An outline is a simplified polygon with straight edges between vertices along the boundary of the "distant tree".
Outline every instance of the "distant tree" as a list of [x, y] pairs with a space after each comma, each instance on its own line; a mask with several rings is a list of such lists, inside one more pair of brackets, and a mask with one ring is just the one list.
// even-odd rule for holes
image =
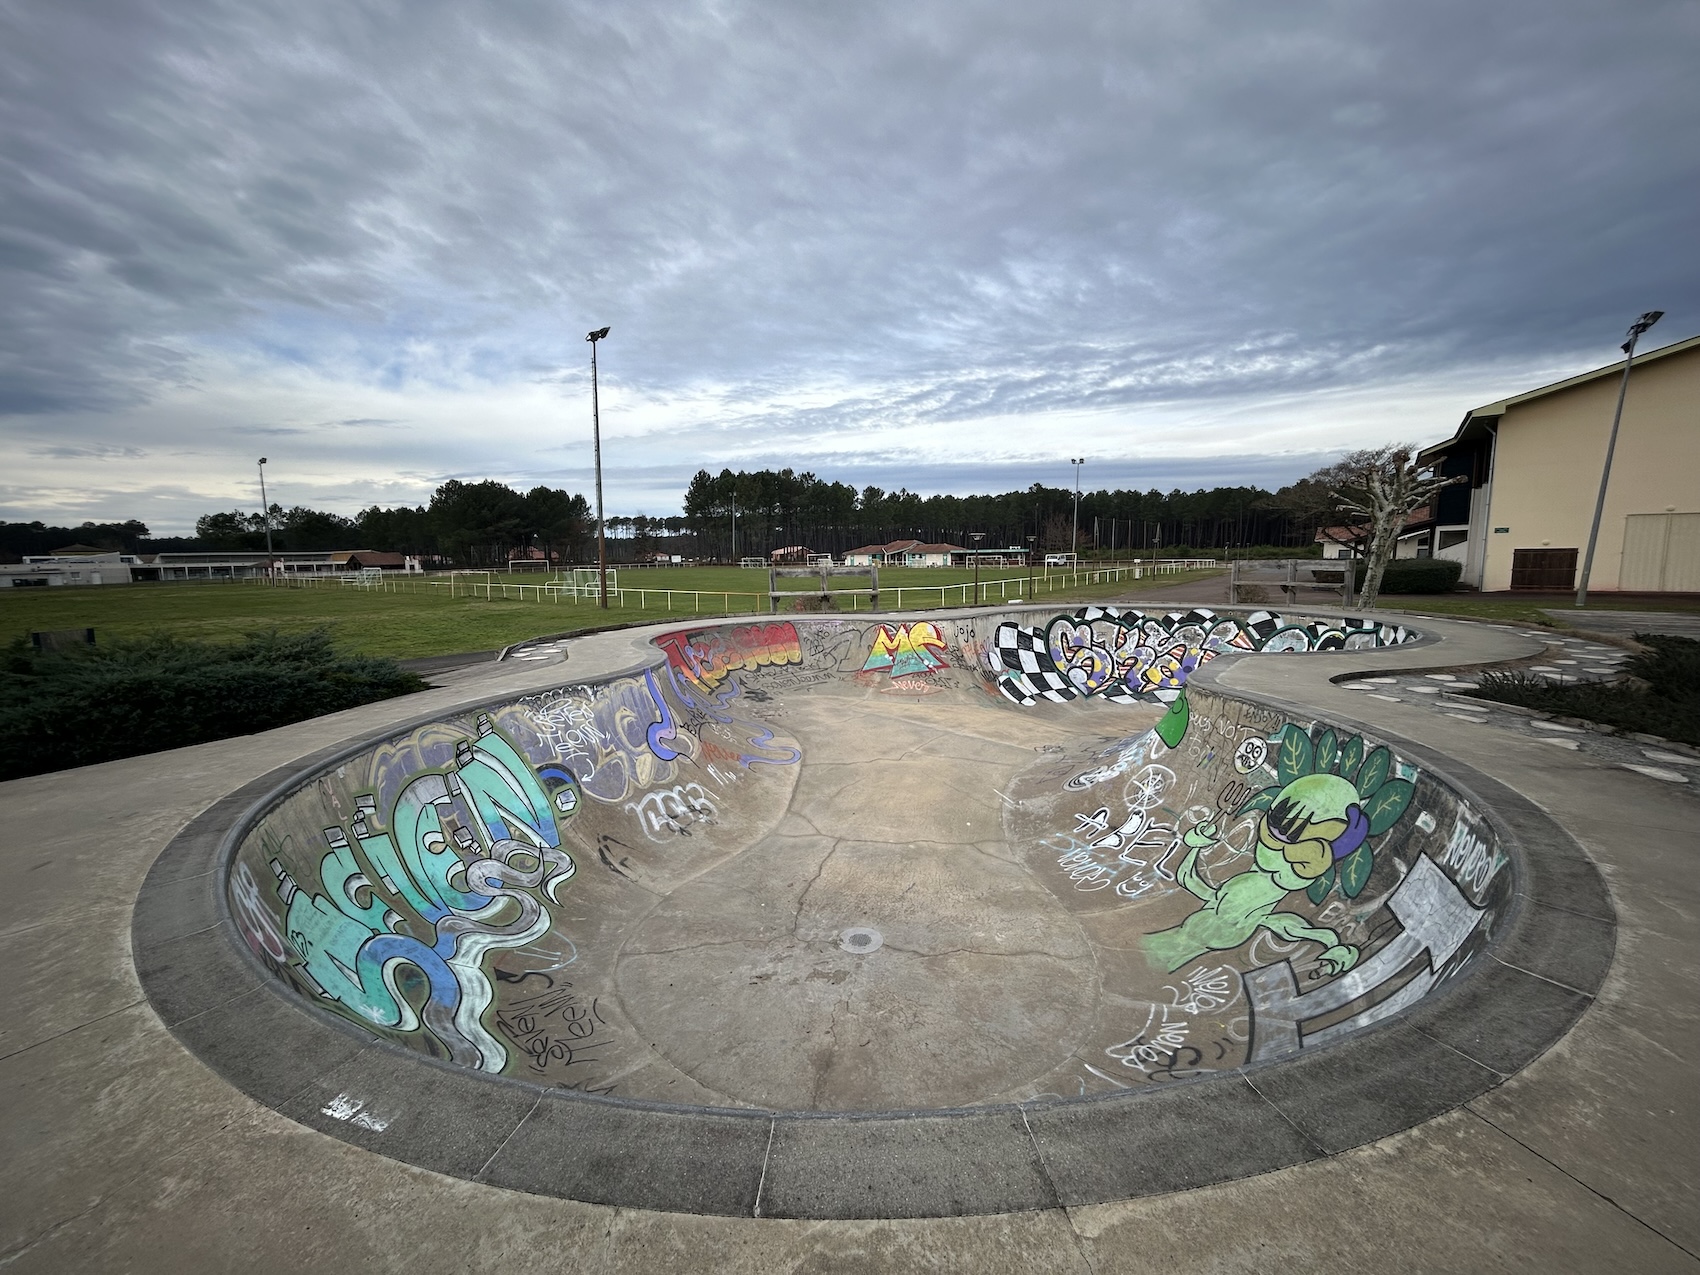
[[506, 561], [509, 550], [528, 543], [532, 530], [525, 497], [495, 479], [469, 483], [451, 479], [437, 488], [428, 512], [441, 546], [468, 566], [494, 566]]
[[1051, 516], [1046, 519], [1041, 537], [1041, 548], [1053, 552], [1067, 552], [1070, 548], [1073, 530], [1072, 518], [1068, 515], [1059, 513]]
[[297, 551], [348, 549], [364, 547], [352, 543], [358, 535], [358, 526], [354, 520], [332, 513], [298, 506], [280, 514], [276, 521], [277, 534], [274, 538], [274, 547]]
[[[196, 520], [195, 535], [208, 549], [215, 550], [251, 552], [265, 550], [265, 520], [257, 513], [251, 513], [239, 510], [205, 515]], [[274, 506], [275, 511], [281, 515], [281, 510]]]
[[549, 561], [553, 562], [558, 552], [575, 561], [579, 559], [581, 547], [589, 533], [590, 513], [588, 502], [584, 496], [545, 486], [537, 486], [526, 493], [525, 500], [531, 529], [541, 541]]
[[422, 506], [411, 508], [400, 506], [389, 509], [373, 506], [362, 511], [355, 520], [355, 534], [362, 547], [382, 551], [431, 556], [437, 552], [437, 541], [426, 509]]

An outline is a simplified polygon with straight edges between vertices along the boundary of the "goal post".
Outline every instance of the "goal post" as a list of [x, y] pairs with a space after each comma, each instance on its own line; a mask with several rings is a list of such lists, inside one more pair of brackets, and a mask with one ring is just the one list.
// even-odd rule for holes
[[[770, 612], [777, 614], [782, 598], [798, 602], [798, 609], [837, 611], [839, 598], [869, 597], [871, 611], [879, 611], [878, 570], [876, 566], [834, 566], [823, 564], [809, 567], [769, 567]], [[819, 590], [794, 589], [781, 590], [778, 583], [781, 578], [812, 579], [819, 582]], [[840, 577], [866, 578], [869, 583], [867, 588], [834, 588], [831, 581]]]

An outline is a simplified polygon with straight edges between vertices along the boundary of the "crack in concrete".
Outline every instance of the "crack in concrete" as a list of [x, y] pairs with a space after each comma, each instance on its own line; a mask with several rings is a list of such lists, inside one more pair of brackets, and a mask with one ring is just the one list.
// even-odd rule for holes
[[707, 948], [736, 945], [765, 947], [772, 942], [771, 938], [738, 937], [730, 939], [700, 941], [669, 948], [637, 950], [623, 949], [620, 955], [622, 961], [629, 957], [660, 956], [692, 951]]
[[887, 940], [880, 950], [890, 950], [924, 959], [930, 959], [961, 954], [968, 954], [992, 957], [1044, 957], [1067, 963], [1092, 959], [1092, 952], [1071, 956], [1066, 956], [1042, 949], [987, 949], [971, 947], [956, 947], [934, 951], [904, 948]]
[[794, 912], [792, 927], [792, 939], [799, 944], [803, 942], [799, 935], [802, 911], [809, 893], [819, 881], [828, 862], [837, 852], [841, 844], [840, 840], [835, 839], [831, 846], [823, 856], [814, 873], [799, 894]]
[[811, 1108], [819, 1110], [821, 1106], [821, 1090], [838, 1056], [838, 1047], [836, 1035], [839, 1013], [849, 1011], [855, 995], [855, 989], [852, 985], [846, 992], [844, 999], [833, 1006], [824, 1035], [826, 1041], [824, 1066], [818, 1061], [811, 1062], [815, 1074], [811, 1089], [810, 1102]]

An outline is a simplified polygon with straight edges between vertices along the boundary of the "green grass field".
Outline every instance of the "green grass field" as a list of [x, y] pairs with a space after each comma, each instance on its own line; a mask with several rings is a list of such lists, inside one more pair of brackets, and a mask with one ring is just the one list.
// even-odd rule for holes
[[[340, 648], [354, 653], [410, 658], [494, 649], [537, 636], [622, 624], [767, 610], [765, 571], [706, 567], [621, 572], [622, 591], [605, 612], [590, 600], [540, 600], [540, 576], [492, 574], [468, 596], [468, 577], [457, 580], [452, 597], [447, 583], [416, 578], [387, 582], [395, 587], [381, 591], [322, 584], [309, 587], [271, 587], [257, 582], [156, 584], [75, 588], [10, 589], [0, 592], [0, 639], [10, 641], [34, 630], [95, 629], [98, 641], [168, 632], [187, 638], [233, 641], [250, 632], [272, 628], [293, 632], [327, 625]], [[882, 610], [937, 608], [962, 605], [972, 572], [942, 568], [896, 568], [880, 571]], [[1104, 583], [1075, 583], [1058, 571], [1042, 583], [1037, 597], [1062, 602], [1105, 600], [1212, 574], [1202, 571]], [[981, 587], [987, 604], [1027, 595], [1027, 575], [1007, 570], [982, 572]], [[860, 582], [848, 577], [834, 583], [849, 588]], [[790, 580], [783, 585], [807, 587], [807, 580]]]
[[[1556, 628], [1562, 621], [1546, 614], [1549, 609], [1563, 613], [1569, 609], [1569, 601], [1545, 596], [1526, 600], [1497, 597], [1479, 597], [1468, 594], [1387, 596], [1381, 600], [1386, 607], [1452, 618], [1477, 618], [1502, 622]], [[1579, 617], [1590, 611], [1700, 611], [1700, 601], [1680, 596], [1654, 600], [1645, 598], [1619, 599], [1609, 595], [1590, 594], [1587, 608], [1574, 614]]]

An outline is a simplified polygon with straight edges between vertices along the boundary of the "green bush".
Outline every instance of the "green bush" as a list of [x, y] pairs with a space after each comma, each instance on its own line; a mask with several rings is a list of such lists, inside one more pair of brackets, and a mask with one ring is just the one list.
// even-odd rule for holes
[[0, 672], [0, 776], [19, 777], [255, 732], [426, 688], [426, 682], [389, 660], [339, 654], [324, 629], [304, 633], [257, 632], [234, 644], [209, 644], [162, 635], [92, 648], [37, 652], [21, 639], [11, 644]]
[[[1382, 594], [1433, 594], [1450, 592], [1457, 584], [1461, 576], [1462, 564], [1453, 559], [1429, 558], [1396, 559], [1387, 563], [1381, 587]], [[1355, 588], [1361, 590], [1365, 577], [1367, 564], [1361, 560], [1356, 563]]]
[[1636, 640], [1651, 649], [1626, 663], [1626, 671], [1647, 685], [1623, 682], [1556, 685], [1522, 670], [1481, 674], [1476, 697], [1607, 724], [1700, 746], [1700, 641], [1671, 635], [1637, 634]]

